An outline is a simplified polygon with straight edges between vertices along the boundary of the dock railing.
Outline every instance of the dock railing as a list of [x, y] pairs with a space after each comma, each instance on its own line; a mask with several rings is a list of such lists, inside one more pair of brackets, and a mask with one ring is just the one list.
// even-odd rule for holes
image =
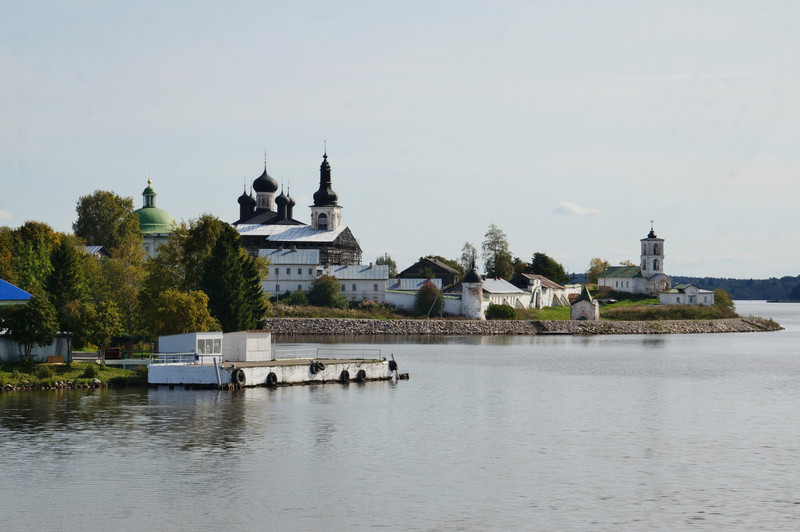
[[193, 353], [155, 353], [150, 356], [150, 364], [200, 365], [204, 366], [209, 365], [217, 365], [223, 356], [219, 353], [210, 355]]
[[273, 350], [274, 360], [303, 359], [356, 359], [379, 360], [382, 358], [380, 349], [348, 349], [322, 348], [294, 349], [290, 347], [281, 347]]

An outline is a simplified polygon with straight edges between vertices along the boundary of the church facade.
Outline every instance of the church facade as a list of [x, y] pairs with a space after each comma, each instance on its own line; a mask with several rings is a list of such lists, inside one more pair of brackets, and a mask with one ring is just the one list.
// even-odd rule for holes
[[319, 254], [319, 266], [326, 267], [333, 265], [361, 265], [362, 250], [349, 228], [342, 223], [342, 208], [338, 203], [338, 195], [332, 190], [331, 169], [326, 151], [320, 169], [319, 189], [313, 194], [314, 203], [310, 207], [310, 225], [294, 218], [295, 199], [282, 191], [277, 197], [278, 182], [268, 174], [265, 161], [264, 172], [254, 180], [250, 194], [245, 190], [239, 198], [239, 219], [233, 223], [241, 237], [241, 245], [253, 256], [264, 255], [263, 250], [316, 250]]
[[640, 266], [616, 266], [608, 267], [605, 272], [598, 277], [598, 289], [605, 291], [612, 291], [657, 296], [662, 292], [670, 289], [672, 280], [664, 272], [664, 239], [658, 237], [652, 227], [647, 237], [640, 240], [641, 245]]

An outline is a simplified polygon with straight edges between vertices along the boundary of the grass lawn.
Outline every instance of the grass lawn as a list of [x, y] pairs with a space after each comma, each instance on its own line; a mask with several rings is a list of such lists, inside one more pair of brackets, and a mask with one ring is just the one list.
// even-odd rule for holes
[[121, 386], [130, 385], [147, 385], [147, 370], [145, 365], [135, 369], [124, 369], [87, 362], [85, 363], [59, 364], [35, 363], [5, 363], [0, 366], [0, 387], [8, 385], [19, 386], [26, 382], [31, 386], [53, 386], [59, 382], [70, 382], [75, 385], [90, 384], [96, 379], [103, 383]]

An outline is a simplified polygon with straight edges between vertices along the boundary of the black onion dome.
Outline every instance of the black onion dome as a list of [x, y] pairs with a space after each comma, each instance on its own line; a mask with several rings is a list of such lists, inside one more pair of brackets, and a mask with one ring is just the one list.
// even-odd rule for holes
[[462, 280], [462, 283], [481, 283], [482, 281], [478, 272], [475, 267], [468, 272]]
[[242, 194], [237, 200], [240, 205], [255, 205], [256, 201], [251, 195], [247, 194], [246, 189], [245, 189]]
[[327, 159], [327, 154], [325, 153], [323, 157], [323, 161], [320, 168], [320, 187], [313, 195], [314, 205], [317, 206], [337, 205], [338, 195], [332, 190], [331, 183], [331, 169]]
[[275, 204], [278, 206], [285, 206], [289, 203], [289, 199], [282, 191], [281, 194], [276, 197], [275, 200]]
[[296, 201], [289, 195], [287, 193], [287, 196], [288, 206], [293, 207], [296, 205]]
[[278, 189], [278, 182], [267, 173], [266, 165], [265, 163], [264, 171], [259, 177], [254, 180], [253, 185], [253, 189], [257, 192], [275, 193]]
[[647, 238], [657, 238], [657, 236], [652, 227], [648, 235], [647, 234]]

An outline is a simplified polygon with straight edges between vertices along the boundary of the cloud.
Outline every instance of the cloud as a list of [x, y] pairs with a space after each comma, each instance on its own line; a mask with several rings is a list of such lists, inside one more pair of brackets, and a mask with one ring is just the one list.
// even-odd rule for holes
[[10, 220], [13, 218], [11, 214], [7, 211], [3, 209], [0, 209], [0, 219]]
[[580, 206], [569, 202], [561, 201], [555, 211], [558, 214], [584, 216], [598, 216], [602, 213], [599, 210]]

